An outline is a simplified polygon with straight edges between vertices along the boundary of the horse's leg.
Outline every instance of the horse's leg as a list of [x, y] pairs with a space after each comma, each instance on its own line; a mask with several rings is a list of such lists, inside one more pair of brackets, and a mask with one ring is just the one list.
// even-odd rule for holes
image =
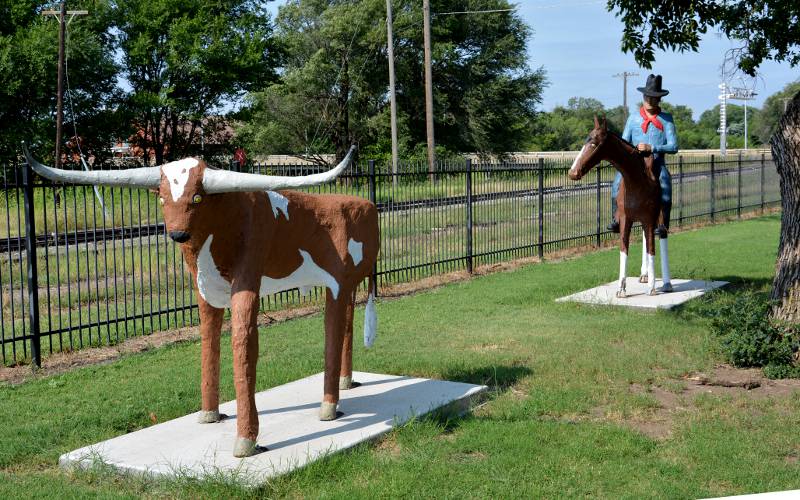
[[620, 259], [619, 288], [615, 295], [619, 298], [626, 298], [626, 273], [627, 261], [630, 239], [630, 234], [632, 225], [632, 221], [624, 217], [621, 217], [620, 224]]
[[647, 283], [647, 246], [646, 233], [643, 225], [642, 234], [642, 254], [641, 267], [639, 281], [641, 283]]
[[660, 292], [667, 293], [674, 291], [671, 282], [671, 275], [669, 267], [668, 250], [668, 237], [666, 235], [660, 238], [660, 253], [662, 277], [662, 286]]
[[647, 271], [647, 279], [649, 295], [656, 295], [655, 286], [655, 268], [654, 264], [655, 250], [654, 244], [655, 232], [654, 224], [648, 224], [644, 229], [646, 236]]
[[323, 421], [329, 421], [337, 418], [337, 404], [339, 400], [340, 377], [344, 339], [344, 333], [346, 329], [346, 321], [347, 307], [351, 300], [352, 295], [343, 289], [336, 299], [329, 288], [326, 292], [325, 325], [325, 359], [324, 392], [323, 400], [320, 407], [319, 419]]
[[352, 381], [352, 359], [353, 337], [353, 322], [355, 299], [355, 291], [351, 294], [348, 294], [349, 300], [345, 312], [345, 328], [344, 332], [339, 381], [339, 390], [348, 390], [359, 384]]

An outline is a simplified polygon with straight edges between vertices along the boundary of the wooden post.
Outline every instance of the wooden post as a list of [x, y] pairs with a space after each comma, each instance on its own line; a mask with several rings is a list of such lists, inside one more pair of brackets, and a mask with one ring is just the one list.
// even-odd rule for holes
[[427, 144], [429, 175], [431, 182], [435, 182], [435, 143], [434, 134], [433, 105], [431, 47], [431, 31], [430, 8], [430, 0], [423, 0], [424, 53], [425, 79], [426, 120]]

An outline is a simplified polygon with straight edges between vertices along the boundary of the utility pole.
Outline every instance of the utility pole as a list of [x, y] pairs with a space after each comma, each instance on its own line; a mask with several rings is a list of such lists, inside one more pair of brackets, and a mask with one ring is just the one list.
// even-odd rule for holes
[[[627, 101], [627, 87], [628, 77], [633, 76], [639, 76], [638, 73], [624, 71], [624, 72], [613, 75], [611, 77], [617, 78], [621, 78], [623, 81], [623, 99], [624, 117], [624, 121], [627, 122], [628, 115], [629, 111]], [[624, 122], [623, 125], [624, 128]]]
[[58, 61], [57, 102], [56, 129], [55, 156], [55, 168], [61, 168], [61, 150], [62, 134], [63, 112], [63, 92], [65, 61], [65, 38], [67, 21], [65, 16], [70, 15], [70, 22], [76, 15], [88, 15], [88, 11], [84, 10], [71, 11], [67, 11], [66, 6], [66, 1], [60, 3], [60, 10], [48, 10], [42, 11], [42, 15], [53, 15], [58, 17], [59, 21], [59, 38]]
[[387, 10], [387, 40], [389, 71], [390, 98], [391, 120], [392, 158], [392, 175], [393, 184], [396, 188], [397, 183], [398, 165], [398, 151], [397, 116], [395, 76], [393, 38], [393, 27], [392, 0], [386, 0]]
[[425, 75], [426, 113], [427, 144], [428, 148], [429, 177], [433, 182], [435, 179], [435, 145], [434, 134], [433, 111], [432, 73], [431, 64], [431, 30], [430, 7], [430, 0], [423, 0], [424, 28], [424, 53]]

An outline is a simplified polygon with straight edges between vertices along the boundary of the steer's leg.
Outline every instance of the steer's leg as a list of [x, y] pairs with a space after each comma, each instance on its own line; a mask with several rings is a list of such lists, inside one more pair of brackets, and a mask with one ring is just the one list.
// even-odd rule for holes
[[208, 304], [198, 293], [198, 301], [200, 317], [201, 351], [201, 384], [202, 406], [198, 419], [199, 423], [211, 423], [220, 421], [222, 417], [219, 412], [220, 340], [224, 309], [216, 308]]
[[258, 341], [257, 316], [259, 308], [258, 293], [254, 290], [238, 290], [232, 295], [231, 314], [234, 379], [237, 405], [237, 437], [234, 448], [234, 457], [244, 457], [252, 455], [260, 451], [256, 445], [259, 425], [255, 399], [256, 365], [258, 357]]
[[325, 360], [324, 395], [320, 410], [320, 420], [326, 421], [337, 419], [337, 404], [339, 400], [339, 388], [342, 357], [343, 337], [345, 329], [346, 311], [350, 296], [346, 293], [340, 293], [338, 298], [334, 298], [329, 288], [326, 293], [325, 328]]
[[[341, 360], [341, 364], [339, 380], [339, 390], [345, 390], [351, 389], [354, 385], [352, 378], [352, 360], [353, 338], [353, 324], [355, 300], [355, 292], [347, 294], [348, 300], [345, 311], [345, 327], [343, 337], [343, 342]], [[345, 298], [343, 293], [342, 298]]]

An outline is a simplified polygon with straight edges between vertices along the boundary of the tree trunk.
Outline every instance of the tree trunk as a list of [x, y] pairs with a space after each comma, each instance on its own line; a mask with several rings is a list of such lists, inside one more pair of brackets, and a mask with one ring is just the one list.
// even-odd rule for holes
[[770, 141], [773, 157], [780, 179], [782, 214], [780, 241], [771, 298], [778, 302], [773, 311], [773, 318], [794, 323], [800, 323], [800, 92], [794, 97], [780, 121], [778, 130], [772, 137]]

